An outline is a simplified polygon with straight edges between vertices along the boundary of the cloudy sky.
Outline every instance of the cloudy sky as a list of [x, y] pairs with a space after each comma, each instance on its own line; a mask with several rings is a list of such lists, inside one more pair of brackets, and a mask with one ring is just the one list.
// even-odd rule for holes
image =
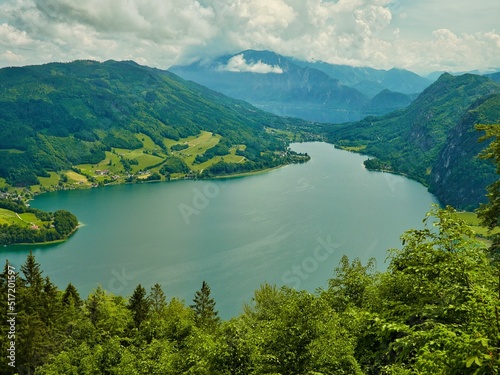
[[197, 59], [238, 52], [246, 49], [271, 50], [281, 54], [308, 60], [320, 60], [333, 63], [388, 69], [393, 67], [406, 68], [422, 74], [438, 71], [459, 71], [500, 68], [500, 0], [215, 0], [0, 0], [0, 67], [82, 59], [107, 60], [134, 60], [139, 63], [166, 69], [173, 64], [187, 63]]

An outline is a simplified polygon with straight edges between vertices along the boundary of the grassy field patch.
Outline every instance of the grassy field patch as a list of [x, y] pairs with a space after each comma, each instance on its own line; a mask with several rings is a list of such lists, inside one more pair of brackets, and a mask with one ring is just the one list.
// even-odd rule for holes
[[[112, 152], [106, 152], [106, 159], [96, 164], [83, 164], [76, 166], [85, 174], [91, 176], [96, 176], [103, 179], [106, 177], [99, 174], [107, 171], [106, 175], [123, 174], [124, 172], [124, 168], [121, 162], [121, 159], [135, 160], [138, 164], [131, 165], [132, 173], [136, 173], [140, 170], [145, 169], [162, 162], [164, 159], [161, 157], [149, 154], [144, 152], [144, 149], [128, 150], [129, 149], [114, 148]], [[101, 171], [100, 173], [95, 171]]]
[[134, 173], [142, 169], [144, 169], [162, 162], [164, 159], [160, 157], [153, 155], [145, 154], [143, 154], [136, 157], [135, 156], [135, 160], [137, 160], [139, 164], [138, 165], [134, 165], [132, 169]]
[[119, 156], [112, 152], [106, 151], [105, 154], [107, 157], [98, 163], [94, 164], [82, 164], [75, 166], [79, 169], [84, 173], [91, 176], [96, 174], [95, 170], [107, 170], [113, 173], [119, 173], [124, 168], [120, 162], [120, 156]]
[[220, 156], [216, 156], [209, 160], [203, 163], [197, 164], [195, 164], [189, 167], [194, 171], [201, 171], [221, 161], [223, 161], [227, 163], [240, 163], [245, 161], [246, 159], [242, 156], [229, 154], [229, 155]]
[[38, 179], [40, 182], [41, 186], [48, 188], [52, 186], [56, 186], [59, 183], [60, 177], [56, 172], [49, 172], [50, 176], [51, 177], [38, 177]]
[[38, 219], [35, 214], [31, 213], [24, 213], [18, 214], [12, 211], [0, 207], [0, 224], [17, 225], [24, 227], [34, 225], [41, 226], [45, 223]]
[[464, 220], [478, 235], [483, 236], [488, 236], [494, 234], [500, 233], [500, 228], [495, 228], [491, 233], [487, 227], [481, 226], [481, 224], [480, 220], [475, 213], [471, 212], [460, 212], [456, 214], [460, 219]]
[[9, 224], [7, 225], [17, 224], [21, 225], [22, 224], [22, 220], [20, 220], [17, 216], [15, 212], [2, 208], [0, 208], [0, 224]]
[[199, 170], [205, 168], [206, 166], [214, 164], [214, 158], [202, 164], [194, 165], [194, 161], [197, 155], [202, 155], [209, 149], [217, 145], [222, 137], [219, 135], [215, 135], [210, 132], [202, 131], [199, 135], [181, 139], [178, 141], [174, 141], [166, 139], [165, 143], [169, 148], [176, 144], [187, 144], [188, 148], [178, 151], [171, 152], [173, 153], [171, 154], [182, 158], [187, 165], [193, 170]]
[[359, 152], [363, 150], [368, 146], [365, 145], [361, 145], [363, 146], [345, 146], [341, 147], [343, 151], [344, 150], [354, 152]]
[[24, 224], [29, 225], [34, 225], [41, 226], [45, 223], [44, 222], [38, 219], [35, 214], [31, 213], [22, 213], [18, 215], [20, 216], [23, 221]]
[[81, 185], [90, 185], [90, 184], [86, 176], [82, 175], [71, 170], [70, 171], [66, 171], [65, 173], [68, 178], [68, 182], [71, 183]]
[[156, 150], [159, 151], [161, 150], [159, 146], [147, 135], [142, 133], [137, 133], [136, 136], [143, 144], [144, 149], [147, 149], [152, 151]]

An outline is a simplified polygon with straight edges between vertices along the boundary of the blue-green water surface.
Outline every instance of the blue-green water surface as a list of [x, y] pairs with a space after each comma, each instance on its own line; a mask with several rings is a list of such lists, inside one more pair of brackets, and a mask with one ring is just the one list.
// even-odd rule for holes
[[18, 267], [25, 261], [26, 254], [32, 249], [45, 274], [62, 289], [71, 281], [84, 297], [99, 285], [114, 293], [129, 296], [139, 282], [148, 289], [155, 283], [160, 283], [168, 298], [179, 297], [189, 304], [204, 279], [209, 283], [221, 316], [227, 318], [239, 314], [244, 302], [250, 302], [254, 291], [264, 282], [312, 291], [325, 286], [343, 254], [366, 261], [371, 257], [376, 257], [379, 269], [384, 269], [387, 249], [400, 246], [399, 236], [407, 229], [422, 227], [422, 219], [436, 200], [422, 185], [400, 176], [367, 171], [363, 165], [364, 156], [339, 150], [326, 143], [293, 144], [293, 150], [308, 153], [312, 158], [307, 164], [288, 166], [265, 173], [239, 178], [204, 181], [185, 180], [172, 182], [114, 186], [85, 190], [62, 191], [39, 196], [31, 203], [34, 207], [50, 211], [66, 209], [74, 213], [83, 225], [67, 242], [55, 245], [35, 246], [12, 246], [3, 249], [2, 255]]

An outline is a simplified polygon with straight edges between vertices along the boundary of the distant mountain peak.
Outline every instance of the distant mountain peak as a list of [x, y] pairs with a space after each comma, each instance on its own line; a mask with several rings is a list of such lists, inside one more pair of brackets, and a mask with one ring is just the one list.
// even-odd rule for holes
[[[428, 86], [431, 82], [410, 71], [394, 68], [389, 71], [365, 67], [359, 68], [346, 65], [333, 65], [322, 61], [314, 62], [302, 61], [292, 57], [283, 56], [273, 51], [248, 49], [234, 54], [221, 56], [209, 62], [204, 61], [182, 66], [173, 66], [169, 70], [185, 79], [194, 81], [229, 96], [247, 101], [260, 108], [276, 114], [296, 117], [313, 121], [338, 123], [358, 120], [368, 115], [378, 115], [407, 106], [414, 98]], [[372, 98], [385, 89], [393, 92], [371, 101]]]

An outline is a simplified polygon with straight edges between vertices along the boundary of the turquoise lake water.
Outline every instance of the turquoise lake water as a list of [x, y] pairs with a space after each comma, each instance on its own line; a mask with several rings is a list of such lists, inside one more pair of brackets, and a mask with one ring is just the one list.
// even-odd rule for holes
[[421, 228], [425, 214], [436, 200], [422, 185], [400, 176], [368, 171], [363, 166], [364, 156], [339, 150], [326, 143], [293, 144], [293, 150], [309, 153], [311, 161], [301, 165], [291, 165], [265, 173], [239, 178], [112, 186], [93, 189], [56, 192], [37, 197], [32, 203], [33, 207], [51, 211], [66, 209], [74, 213], [83, 225], [67, 242], [55, 245], [37, 246], [12, 246], [3, 249], [2, 256], [18, 267], [25, 261], [27, 252], [32, 249], [45, 274], [62, 289], [71, 281], [84, 298], [99, 285], [114, 293], [129, 296], [138, 283], [149, 289], [155, 283], [160, 283], [168, 298], [179, 297], [189, 305], [204, 279], [209, 283], [220, 314], [224, 318], [238, 315], [244, 302], [250, 302], [254, 291], [264, 282], [313, 291], [326, 285], [343, 254], [365, 261], [374, 256], [381, 270], [386, 267], [387, 248], [400, 247], [399, 235], [411, 228]]

